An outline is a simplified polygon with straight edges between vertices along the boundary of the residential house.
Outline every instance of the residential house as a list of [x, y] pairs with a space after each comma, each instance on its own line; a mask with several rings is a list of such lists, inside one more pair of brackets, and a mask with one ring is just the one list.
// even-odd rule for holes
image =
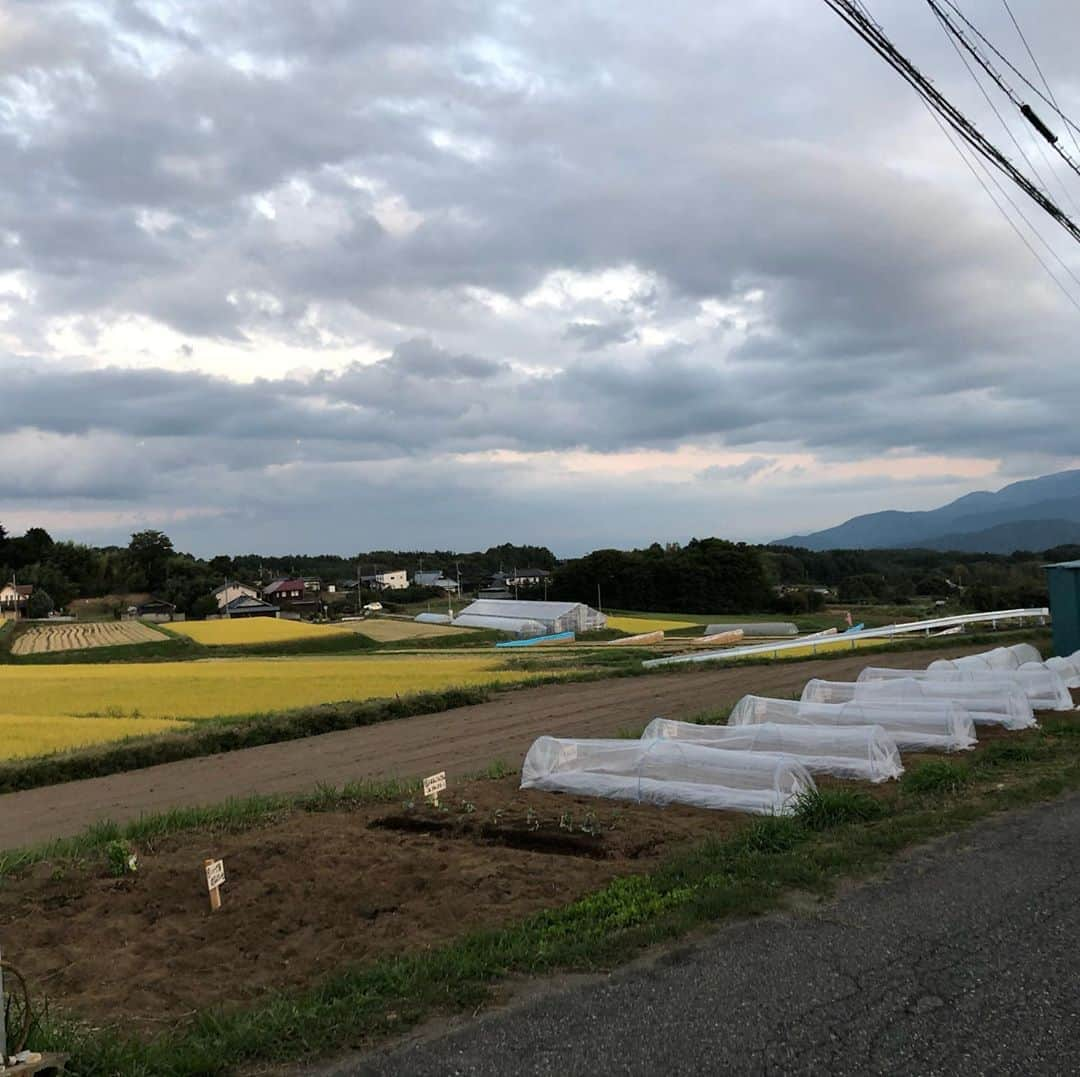
[[25, 615], [30, 597], [33, 592], [33, 585], [18, 585], [14, 583], [6, 583], [0, 590], [0, 613], [12, 613], [18, 615]]
[[303, 602], [306, 597], [305, 581], [300, 578], [276, 579], [262, 589], [262, 599], [274, 602]]
[[373, 590], [403, 590], [409, 587], [408, 572], [404, 569], [398, 570], [382, 571], [367, 575], [361, 575], [363, 585]]
[[305, 577], [303, 580], [306, 594], [310, 596], [317, 594], [322, 590], [322, 584], [321, 579], [314, 577]]
[[446, 576], [440, 571], [431, 571], [427, 572], [416, 572], [413, 576], [413, 583], [418, 586], [437, 588], [449, 593], [457, 593], [459, 589], [458, 582]]
[[279, 607], [247, 594], [241, 594], [229, 601], [222, 609], [222, 615], [227, 618], [234, 619], [257, 617], [277, 617], [280, 611]]
[[253, 586], [235, 581], [227, 581], [211, 593], [217, 602], [219, 610], [223, 610], [231, 602], [235, 599], [243, 596], [254, 599], [259, 599], [259, 590]]

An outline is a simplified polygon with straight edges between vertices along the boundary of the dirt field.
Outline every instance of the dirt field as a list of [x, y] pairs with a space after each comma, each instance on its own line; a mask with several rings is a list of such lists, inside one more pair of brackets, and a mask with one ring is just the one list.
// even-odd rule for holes
[[[611, 736], [624, 729], [636, 733], [655, 715], [683, 719], [732, 704], [748, 692], [784, 697], [798, 694], [808, 678], [851, 679], [868, 663], [868, 655], [849, 658], [644, 677], [523, 689], [501, 695], [490, 703], [309, 738], [8, 795], [0, 797], [0, 849], [10, 849], [77, 833], [97, 819], [108, 818], [121, 822], [178, 805], [209, 804], [255, 793], [299, 793], [325, 782], [336, 784], [379, 776], [417, 777], [446, 769], [451, 778], [477, 772], [497, 758], [516, 768], [538, 735]], [[950, 657], [986, 648], [972, 646], [873, 656], [875, 664], [921, 669], [935, 657]]]
[[[407, 813], [400, 804], [340, 812], [295, 815], [275, 825], [235, 836], [182, 835], [141, 851], [138, 874], [117, 880], [79, 867], [57, 872], [50, 863], [0, 888], [0, 934], [18, 941], [18, 964], [38, 990], [46, 990], [52, 1001], [96, 1022], [127, 1021], [136, 1030], [151, 1034], [200, 1007], [216, 1004], [241, 1005], [271, 988], [308, 983], [322, 972], [443, 943], [467, 930], [506, 924], [538, 910], [562, 905], [621, 875], [647, 870], [658, 857], [689, 837], [726, 834], [747, 817], [678, 808], [662, 809], [519, 791], [516, 777], [452, 787], [445, 796], [449, 832], [429, 834], [370, 826], [382, 817], [403, 826], [439, 822], [427, 808]], [[222, 911], [210, 917], [201, 862], [208, 857], [223, 857], [227, 874]], [[553, 843], [549, 852], [510, 847], [505, 842]], [[594, 837], [579, 830], [591, 809], [600, 832]], [[576, 835], [558, 826], [566, 812], [573, 817]]]
[[422, 639], [439, 637], [450, 638], [463, 636], [474, 630], [438, 624], [426, 624], [409, 621], [375, 618], [354, 622], [343, 622], [335, 627], [351, 629], [378, 642], [394, 642], [411, 639]]
[[23, 655], [76, 650], [99, 647], [161, 642], [167, 638], [160, 632], [137, 620], [122, 622], [82, 623], [78, 622], [33, 626], [14, 641], [11, 650], [14, 655]]

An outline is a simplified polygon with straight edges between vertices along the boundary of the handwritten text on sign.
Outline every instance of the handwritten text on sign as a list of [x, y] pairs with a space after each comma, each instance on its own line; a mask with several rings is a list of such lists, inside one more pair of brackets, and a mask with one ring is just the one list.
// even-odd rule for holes
[[225, 881], [225, 871], [223, 861], [219, 860], [209, 861], [206, 864], [206, 872], [207, 886], [208, 890], [213, 891], [222, 885]]
[[429, 797], [434, 798], [437, 804], [439, 793], [447, 788], [446, 772], [440, 772], [424, 779], [423, 784], [423, 790], [425, 798]]

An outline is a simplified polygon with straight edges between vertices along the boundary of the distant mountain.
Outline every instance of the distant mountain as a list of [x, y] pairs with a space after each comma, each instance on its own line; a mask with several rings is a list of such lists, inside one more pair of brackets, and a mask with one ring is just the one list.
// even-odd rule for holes
[[1008, 485], [997, 492], [973, 492], [937, 509], [919, 512], [884, 511], [855, 517], [840, 525], [817, 532], [777, 540], [772, 544], [804, 547], [813, 550], [867, 548], [922, 548], [1008, 554], [1017, 549], [1045, 549], [1058, 545], [1080, 543], [1080, 470], [1071, 470]]

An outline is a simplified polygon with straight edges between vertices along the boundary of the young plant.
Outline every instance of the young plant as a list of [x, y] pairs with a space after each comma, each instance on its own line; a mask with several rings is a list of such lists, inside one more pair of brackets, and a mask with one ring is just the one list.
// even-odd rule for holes
[[138, 860], [136, 852], [128, 841], [121, 839], [116, 839], [108, 843], [105, 850], [108, 867], [111, 875], [118, 878], [136, 873]]

